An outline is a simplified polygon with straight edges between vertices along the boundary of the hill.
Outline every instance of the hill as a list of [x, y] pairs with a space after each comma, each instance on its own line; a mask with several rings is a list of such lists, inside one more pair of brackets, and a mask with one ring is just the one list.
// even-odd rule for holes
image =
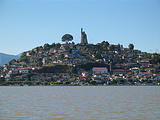
[[0, 54], [0, 66], [3, 66], [5, 64], [9, 64], [7, 63], [13, 59], [17, 59], [21, 56], [17, 55], [12, 55], [1, 53]]
[[133, 44], [129, 44], [128, 48], [124, 48], [123, 45], [117, 44], [119, 45], [110, 44], [106, 41], [95, 44], [80, 44], [68, 43], [62, 44], [58, 43], [48, 44], [34, 48], [33, 49], [22, 53], [21, 57], [17, 60], [13, 60], [9, 62], [9, 64], [2, 67], [0, 71], [1, 76], [1, 81], [5, 81], [0, 84], [2, 85], [34, 85], [99, 85], [97, 84], [106, 85], [160, 85], [160, 54], [155, 53], [151, 54], [152, 53], [143, 52], [140, 50], [135, 50]]

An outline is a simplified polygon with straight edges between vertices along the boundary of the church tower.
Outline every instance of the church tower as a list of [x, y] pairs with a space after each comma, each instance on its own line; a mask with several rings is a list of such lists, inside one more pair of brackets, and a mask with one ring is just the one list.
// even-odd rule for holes
[[81, 29], [81, 44], [84, 45], [88, 44], [87, 37], [86, 32], [85, 34], [85, 30], [84, 32], [82, 27]]

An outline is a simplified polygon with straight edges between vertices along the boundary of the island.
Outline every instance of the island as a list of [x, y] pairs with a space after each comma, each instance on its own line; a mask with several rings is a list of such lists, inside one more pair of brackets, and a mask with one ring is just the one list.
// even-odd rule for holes
[[22, 86], [26, 85], [31, 86], [43, 85], [50, 86], [81, 86], [104, 85], [160, 85], [160, 54], [156, 53], [149, 53], [134, 49], [134, 45], [129, 43], [128, 48], [124, 48], [122, 44], [115, 45], [105, 41], [95, 44], [90, 44], [87, 39], [87, 34], [81, 28], [81, 38], [80, 43], [76, 44], [72, 41], [74, 37], [70, 34], [66, 34], [61, 38], [63, 43], [44, 44], [44, 46], [39, 46], [28, 51], [23, 52], [20, 58], [17, 60], [14, 59], [0, 68], [0, 86], [6, 86], [11, 85]]

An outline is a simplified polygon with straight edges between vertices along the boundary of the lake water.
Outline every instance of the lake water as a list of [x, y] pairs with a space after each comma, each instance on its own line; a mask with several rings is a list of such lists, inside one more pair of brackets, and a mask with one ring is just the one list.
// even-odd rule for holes
[[0, 87], [0, 120], [64, 120], [123, 120], [160, 120], [160, 87], [152, 86], [142, 86], [144, 87], [136, 86], [116, 86], [118, 87], [111, 86], [107, 86], [103, 87], [101, 86], [93, 87], [82, 86], [84, 87], [79, 86], [71, 87], [61, 87], [55, 86], [41, 87], [35, 86], [37, 87]]

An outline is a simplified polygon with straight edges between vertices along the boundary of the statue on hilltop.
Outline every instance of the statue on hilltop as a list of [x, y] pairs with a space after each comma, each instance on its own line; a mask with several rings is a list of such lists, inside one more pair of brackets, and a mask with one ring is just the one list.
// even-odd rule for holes
[[86, 32], [85, 34], [85, 30], [84, 32], [82, 27], [81, 29], [81, 44], [84, 45], [88, 44], [87, 37]]

